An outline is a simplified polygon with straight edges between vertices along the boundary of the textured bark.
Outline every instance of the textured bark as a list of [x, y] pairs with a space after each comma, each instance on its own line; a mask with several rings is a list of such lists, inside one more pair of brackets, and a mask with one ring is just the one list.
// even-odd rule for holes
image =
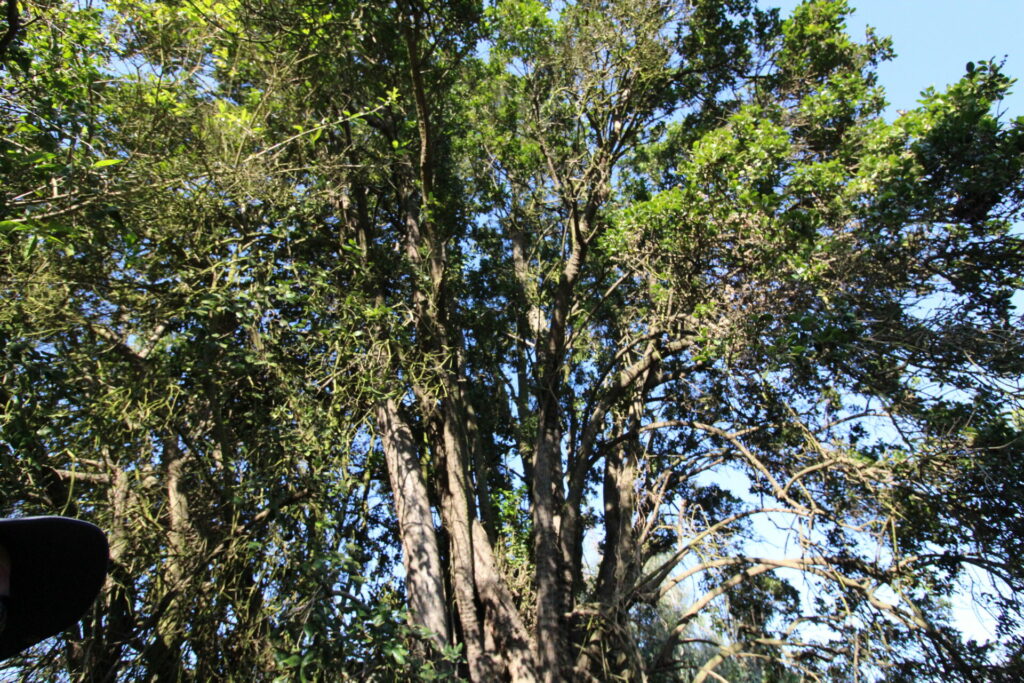
[[561, 427], [559, 423], [559, 405], [556, 396], [558, 382], [553, 380], [541, 400], [540, 422], [532, 476], [532, 491], [536, 577], [536, 654], [542, 680], [553, 683], [560, 680], [566, 663], [566, 625], [563, 616], [568, 608], [567, 587], [563, 579], [563, 567], [560, 537], [560, 515], [562, 507], [561, 438]]
[[[598, 575], [596, 597], [601, 606], [603, 622], [594, 631], [586, 653], [578, 664], [582, 667], [601, 665], [591, 670], [591, 674], [605, 673], [626, 680], [632, 672], [643, 671], [642, 665], [638, 665], [638, 653], [632, 640], [627, 635], [630, 631], [631, 589], [639, 572], [639, 555], [633, 521], [637, 500], [635, 485], [637, 478], [637, 460], [630, 447], [615, 448], [607, 454], [603, 488], [606, 537], [603, 556]], [[596, 658], [595, 649], [602, 653]]]
[[484, 608], [484, 624], [485, 638], [489, 647], [500, 655], [504, 669], [514, 683], [539, 680], [533, 658], [533, 643], [516, 607], [513, 597], [498, 570], [485, 530], [479, 521], [473, 521], [472, 528], [476, 587]]
[[657, 382], [661, 354], [654, 344], [649, 344], [633, 375], [627, 370], [619, 380], [624, 387], [637, 382], [636, 390], [624, 418], [617, 420], [616, 433], [632, 435], [618, 446], [610, 449], [605, 454], [605, 469], [603, 490], [606, 534], [605, 551], [599, 572], [597, 594], [599, 601], [608, 608], [618, 612], [629, 607], [619, 604], [627, 595], [638, 576], [640, 569], [634, 518], [637, 508], [636, 482], [638, 478], [638, 460], [642, 453], [642, 446], [639, 439], [640, 422], [645, 410], [646, 397]]
[[552, 683], [563, 679], [568, 663], [568, 625], [565, 615], [572, 607], [571, 583], [566, 580], [568, 554], [562, 542], [561, 525], [564, 503], [561, 441], [562, 435], [560, 396], [563, 390], [563, 364], [567, 349], [567, 325], [575, 287], [586, 253], [585, 226], [574, 217], [572, 221], [573, 250], [565, 265], [555, 292], [549, 329], [543, 348], [540, 390], [537, 398], [539, 410], [537, 442], [531, 485], [532, 492], [537, 595], [536, 654], [542, 680]]
[[187, 458], [181, 451], [175, 436], [167, 436], [162, 439], [162, 453], [167, 501], [167, 556], [164, 567], [165, 582], [163, 603], [167, 605], [157, 620], [156, 637], [147, 654], [158, 681], [179, 681], [182, 677], [182, 644], [184, 640], [185, 616], [181, 598], [190, 576], [189, 560], [196, 551], [191, 542], [197, 540], [191, 526], [188, 495], [184, 479]]
[[536, 653], [542, 680], [552, 683], [562, 680], [566, 639], [566, 634], [563, 616], [566, 610], [566, 587], [562, 580], [559, 534], [559, 496], [556, 487], [560, 485], [560, 432], [552, 416], [541, 422], [541, 434], [536, 452], [533, 476], [533, 511], [537, 596]]
[[396, 402], [390, 399], [378, 404], [377, 418], [398, 519], [409, 603], [413, 623], [428, 629], [434, 634], [438, 645], [443, 646], [449, 642], [450, 636], [442, 576], [439, 548], [426, 487], [422, 477], [411, 431], [400, 416]]
[[114, 472], [110, 475], [113, 482], [106, 492], [111, 514], [111, 521], [107, 529], [110, 557], [110, 569], [105, 584], [103, 596], [105, 603], [101, 608], [106, 617], [106, 625], [96, 624], [94, 636], [103, 646], [94, 650], [89, 668], [98, 680], [116, 680], [121, 666], [121, 649], [130, 639], [136, 625], [131, 617], [131, 607], [127, 588], [132, 583], [123, 563], [130, 548], [129, 481], [127, 474], [122, 469], [107, 465]]
[[633, 529], [633, 516], [636, 506], [636, 494], [634, 488], [637, 475], [635, 457], [623, 449], [615, 449], [607, 454], [603, 488], [606, 535], [605, 550], [600, 567], [597, 588], [597, 595], [602, 604], [614, 609], [618, 608], [618, 601], [624, 597], [624, 591], [635, 577], [637, 551]]
[[484, 682], [494, 680], [496, 676], [494, 663], [484, 644], [483, 633], [477, 614], [475, 591], [473, 545], [470, 528], [463, 443], [456, 431], [454, 421], [450, 415], [444, 422], [443, 437], [447, 484], [442, 496], [442, 517], [451, 542], [451, 580], [470, 672], [470, 680]]

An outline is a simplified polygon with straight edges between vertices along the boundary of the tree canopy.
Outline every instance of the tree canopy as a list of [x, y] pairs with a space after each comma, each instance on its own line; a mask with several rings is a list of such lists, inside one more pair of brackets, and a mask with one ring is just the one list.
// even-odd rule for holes
[[[6, 0], [0, 43], [0, 506], [5, 514], [72, 514], [100, 525], [111, 538], [111, 574], [99, 601], [77, 628], [3, 665], [27, 678], [84, 681], [153, 680], [785, 681], [1016, 680], [1024, 669], [1024, 330], [1019, 306], [1024, 277], [1024, 117], [1012, 118], [999, 104], [1013, 84], [996, 60], [970, 62], [958, 83], [922, 93], [919, 107], [888, 119], [875, 68], [893, 55], [889, 38], [848, 36], [846, 0], [805, 0], [788, 18], [751, 0], [399, 0], [384, 4], [356, 0]], [[963, 632], [953, 606], [966, 602], [984, 611], [995, 637], [979, 642]]]

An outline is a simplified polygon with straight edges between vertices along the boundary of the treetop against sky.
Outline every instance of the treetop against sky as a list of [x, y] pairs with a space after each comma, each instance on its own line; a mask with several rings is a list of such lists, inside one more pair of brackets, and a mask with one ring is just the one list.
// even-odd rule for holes
[[[1019, 36], [1024, 24], [1024, 5], [1014, 0], [987, 0], [969, 3], [956, 0], [860, 0], [849, 2], [853, 12], [848, 22], [850, 32], [853, 37], [861, 37], [866, 27], [873, 27], [879, 34], [893, 37], [896, 59], [879, 67], [878, 72], [890, 103], [887, 116], [893, 116], [897, 110], [913, 109], [922, 90], [928, 87], [942, 88], [960, 78], [968, 61], [1005, 59], [1005, 74], [1019, 81], [1024, 77], [1024, 57], [1021, 53]], [[1005, 110], [1012, 116], [1024, 109], [1024, 86], [1019, 82], [1004, 102]], [[778, 7], [787, 15], [798, 3], [791, 0], [760, 3], [764, 6]]]
[[[991, 40], [955, 56], [958, 68], [933, 76], [900, 67], [883, 35], [866, 36], [845, 1], [809, 0], [777, 16], [750, 0], [501, 0], [331, 0], [112, 0], [107, 3], [9, 1], [0, 47], [0, 502], [6, 514], [70, 514], [96, 523], [110, 535], [111, 580], [80, 627], [5, 664], [14, 675], [73, 680], [819, 680], [1012, 680], [1023, 666], [1024, 334], [1018, 302], [1024, 279], [1024, 118], [1006, 98], [1017, 57]], [[977, 641], [953, 607], [965, 601], [991, 615], [992, 637]], [[922, 38], [908, 30], [893, 43], [910, 54]], [[990, 591], [968, 591], [979, 575]]]

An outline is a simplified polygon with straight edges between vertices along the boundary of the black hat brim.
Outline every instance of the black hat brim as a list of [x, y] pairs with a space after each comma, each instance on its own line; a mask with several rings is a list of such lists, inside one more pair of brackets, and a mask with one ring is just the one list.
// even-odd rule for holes
[[93, 603], [104, 583], [109, 561], [109, 550], [106, 536], [98, 527], [80, 520], [63, 517], [25, 517], [0, 520], [0, 544], [6, 548], [11, 561], [10, 592], [6, 627], [0, 637], [0, 659], [7, 658], [48, 637], [61, 633], [77, 622]]

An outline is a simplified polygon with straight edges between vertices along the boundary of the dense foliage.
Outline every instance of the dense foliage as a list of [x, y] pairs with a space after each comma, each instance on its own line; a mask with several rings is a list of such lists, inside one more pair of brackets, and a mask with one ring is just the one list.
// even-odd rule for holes
[[[99, 602], [76, 629], [4, 665], [30, 680], [148, 680], [1016, 680], [1024, 669], [1024, 387], [1024, 335], [1019, 307], [1024, 270], [1024, 123], [999, 109], [1011, 82], [994, 62], [969, 63], [961, 80], [889, 121], [873, 69], [892, 54], [887, 38], [847, 36], [845, 0], [807, 0], [787, 19], [748, 0], [398, 0], [393, 3], [325, 0], [6, 0], [0, 40], [0, 506], [5, 514], [70, 514], [98, 523], [111, 537], [112, 573]], [[996, 637], [981, 643], [960, 632], [954, 604], [983, 609]]]

